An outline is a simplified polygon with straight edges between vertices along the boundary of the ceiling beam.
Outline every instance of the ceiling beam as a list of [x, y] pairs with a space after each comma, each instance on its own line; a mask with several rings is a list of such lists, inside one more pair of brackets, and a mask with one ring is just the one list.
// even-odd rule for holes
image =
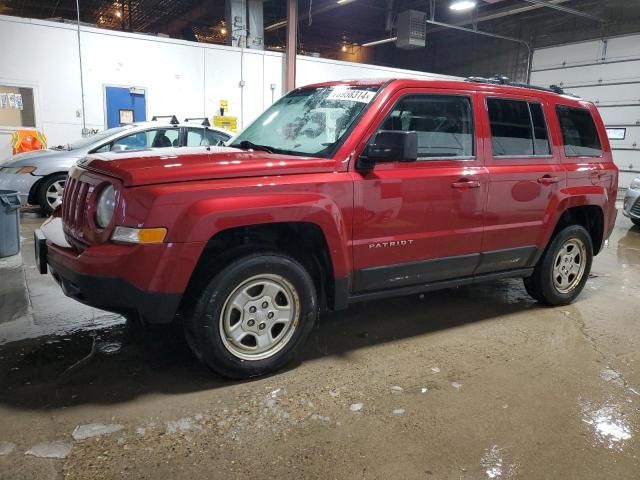
[[[473, 20], [474, 23], [477, 23], [494, 20], [505, 17], [529, 12], [551, 6], [556, 6], [560, 4], [568, 2], [570, 0], [551, 0], [544, 2], [546, 5], [535, 4], [521, 7], [503, 9], [496, 12], [481, 16]], [[463, 25], [473, 23], [469, 20], [453, 23], [456, 25]]]
[[606, 22], [603, 18], [581, 11], [560, 5], [552, 3], [548, 1], [544, 0], [523, 0], [529, 3], [543, 7], [551, 8], [562, 12], [590, 19], [597, 22], [604, 23]]

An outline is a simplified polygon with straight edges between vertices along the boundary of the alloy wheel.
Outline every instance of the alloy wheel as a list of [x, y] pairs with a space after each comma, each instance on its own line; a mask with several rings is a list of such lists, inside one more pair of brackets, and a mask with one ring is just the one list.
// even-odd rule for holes
[[220, 334], [225, 347], [235, 356], [244, 360], [261, 360], [271, 357], [284, 348], [292, 337], [299, 323], [300, 301], [298, 293], [293, 285], [280, 275], [265, 274], [252, 277], [238, 285], [226, 299], [220, 318]]

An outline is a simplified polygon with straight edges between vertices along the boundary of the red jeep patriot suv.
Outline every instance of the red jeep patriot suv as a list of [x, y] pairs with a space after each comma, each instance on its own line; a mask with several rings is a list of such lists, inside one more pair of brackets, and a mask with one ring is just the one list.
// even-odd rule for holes
[[67, 295], [84, 303], [152, 323], [170, 322], [177, 317], [184, 322], [186, 337], [195, 354], [215, 371], [228, 377], [243, 378], [278, 370], [301, 349], [321, 310], [341, 309], [356, 302], [509, 277], [522, 277], [530, 296], [546, 305], [564, 305], [576, 299], [586, 283], [593, 259], [613, 230], [618, 176], [602, 121], [594, 104], [562, 93], [559, 88], [541, 89], [497, 79], [371, 80], [324, 83], [297, 89], [276, 102], [226, 147], [182, 148], [97, 154], [85, 158], [70, 173], [62, 205], [37, 233], [36, 249], [41, 272], [50, 271]]

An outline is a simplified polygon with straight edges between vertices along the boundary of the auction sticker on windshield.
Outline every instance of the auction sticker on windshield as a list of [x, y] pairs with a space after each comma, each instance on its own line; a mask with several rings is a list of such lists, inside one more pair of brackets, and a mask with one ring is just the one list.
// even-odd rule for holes
[[327, 100], [346, 100], [359, 102], [364, 103], [368, 103], [372, 100], [376, 93], [376, 92], [367, 90], [347, 89], [335, 89], [327, 98]]

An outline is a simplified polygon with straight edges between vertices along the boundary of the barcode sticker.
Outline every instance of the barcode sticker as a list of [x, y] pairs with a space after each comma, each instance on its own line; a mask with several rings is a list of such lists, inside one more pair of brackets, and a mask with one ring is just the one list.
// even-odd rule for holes
[[364, 103], [369, 103], [374, 97], [376, 92], [367, 90], [347, 89], [335, 89], [327, 98], [327, 100], [342, 100], [359, 102]]

